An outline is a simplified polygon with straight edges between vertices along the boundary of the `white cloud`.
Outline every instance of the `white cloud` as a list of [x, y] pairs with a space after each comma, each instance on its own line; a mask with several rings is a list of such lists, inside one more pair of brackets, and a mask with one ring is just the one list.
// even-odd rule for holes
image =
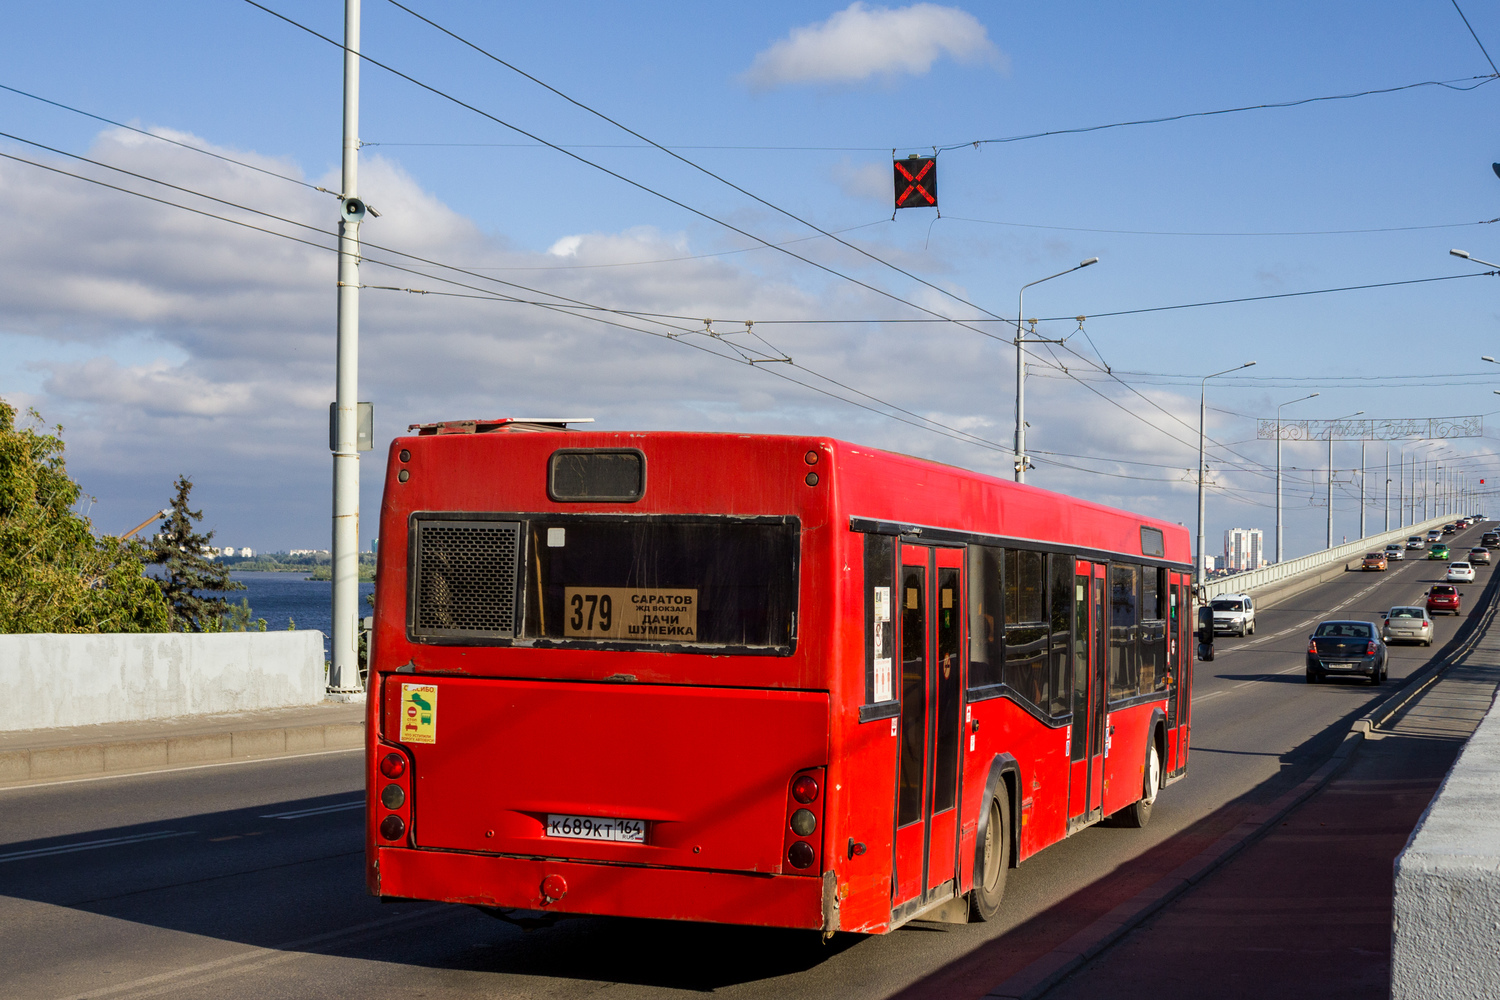
[[[366, 289], [361, 298], [361, 398], [375, 402], [378, 449], [361, 460], [366, 538], [375, 533], [386, 442], [416, 422], [529, 413], [594, 416], [604, 430], [668, 428], [766, 433], [822, 433], [1010, 477], [1013, 356], [1004, 344], [946, 325], [741, 325], [743, 319], [911, 315], [889, 300], [761, 251], [712, 257], [693, 255], [742, 247], [641, 226], [619, 232], [557, 233], [548, 252], [522, 252], [482, 233], [387, 159], [371, 156], [363, 162], [361, 191], [383, 214], [363, 227], [365, 284], [537, 299], [561, 296], [600, 306], [681, 316], [668, 339], [648, 318], [591, 312], [624, 328], [517, 303]], [[103, 530], [124, 530], [166, 501], [173, 475], [188, 473], [213, 528], [257, 549], [325, 546], [328, 530], [327, 407], [334, 393], [335, 257], [326, 251], [153, 204], [11, 162], [0, 163], [0, 215], [10, 223], [0, 247], [0, 350], [24, 345], [23, 372], [0, 367], [0, 394], [67, 426], [69, 469], [98, 501], [92, 516]], [[104, 133], [91, 151], [96, 158], [322, 227], [305, 238], [331, 246], [334, 199], [182, 150]], [[1037, 378], [1027, 393], [1033, 448], [1191, 465], [1194, 455], [1070, 382]], [[1031, 482], [1136, 509], [1192, 511], [1192, 491], [1179, 483], [1091, 476], [1053, 465], [1034, 470]], [[1000, 444], [1001, 451], [980, 448], [822, 396], [781, 376], [880, 406], [815, 374]], [[402, 249], [524, 287], [455, 274], [469, 289], [443, 283], [440, 270], [375, 247]], [[734, 364], [735, 346], [791, 356], [801, 367]], [[819, 256], [883, 285], [850, 251], [819, 245]], [[1075, 462], [1124, 474], [1175, 481], [1181, 474], [1121, 463]], [[958, 307], [929, 289], [906, 289], [907, 298], [946, 312]], [[941, 259], [908, 259], [893, 246], [884, 257], [937, 275]], [[1195, 422], [1196, 401], [1163, 394], [1159, 403]], [[744, 224], [777, 239], [762, 218]], [[698, 334], [708, 317], [718, 338]]]
[[823, 22], [793, 29], [788, 36], [758, 54], [743, 78], [754, 90], [767, 90], [786, 85], [855, 83], [876, 76], [925, 75], [936, 61], [946, 55], [961, 63], [988, 63], [1003, 70], [1007, 59], [992, 43], [982, 22], [964, 10], [924, 2], [901, 8], [869, 7], [858, 0]]
[[832, 167], [833, 179], [843, 193], [848, 197], [887, 203], [891, 201], [893, 193], [892, 187], [893, 183], [892, 170], [888, 162], [855, 164], [846, 159]]

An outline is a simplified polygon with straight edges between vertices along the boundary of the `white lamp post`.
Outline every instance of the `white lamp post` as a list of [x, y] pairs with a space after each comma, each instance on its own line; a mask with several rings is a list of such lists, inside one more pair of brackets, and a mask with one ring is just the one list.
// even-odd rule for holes
[[1283, 558], [1282, 478], [1282, 464], [1281, 460], [1282, 448], [1282, 432], [1281, 411], [1284, 406], [1314, 398], [1321, 394], [1315, 392], [1309, 395], [1278, 405], [1277, 410], [1276, 471], [1276, 520], [1275, 543], [1275, 562], [1280, 563]]
[[1026, 365], [1024, 351], [1024, 332], [1022, 324], [1024, 290], [1032, 286], [1097, 263], [1099, 257], [1091, 257], [1064, 271], [1023, 285], [1018, 293], [1016, 352], [1015, 472], [1015, 482], [1025, 483], [1025, 472], [1028, 465], [1025, 442], [1024, 388]]
[[1200, 434], [1198, 464], [1198, 481], [1197, 564], [1195, 570], [1195, 582], [1202, 586], [1205, 557], [1205, 544], [1204, 455], [1206, 405], [1206, 382], [1211, 378], [1252, 366], [1258, 362], [1252, 361], [1218, 372], [1204, 376], [1200, 384]]

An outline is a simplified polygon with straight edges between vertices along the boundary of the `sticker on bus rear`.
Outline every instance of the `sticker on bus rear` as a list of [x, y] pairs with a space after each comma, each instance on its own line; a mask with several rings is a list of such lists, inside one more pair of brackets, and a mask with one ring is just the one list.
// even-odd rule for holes
[[698, 590], [685, 588], [566, 587], [564, 591], [564, 637], [657, 642], [697, 642]]
[[401, 742], [432, 744], [436, 742], [436, 712], [437, 690], [436, 685], [403, 683], [401, 694], [401, 733], [399, 738]]

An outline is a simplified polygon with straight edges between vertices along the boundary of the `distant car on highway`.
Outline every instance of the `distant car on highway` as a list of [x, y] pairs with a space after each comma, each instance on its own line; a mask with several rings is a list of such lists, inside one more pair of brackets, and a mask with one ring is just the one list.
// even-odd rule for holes
[[1482, 563], [1487, 565], [1491, 563], [1491, 555], [1489, 549], [1481, 546], [1470, 549], [1467, 558], [1471, 564], [1477, 564]]
[[1470, 583], [1474, 582], [1475, 572], [1471, 564], [1466, 561], [1453, 561], [1449, 565], [1445, 579], [1450, 582]]
[[1438, 542], [1432, 545], [1428, 552], [1428, 560], [1446, 560], [1450, 558], [1450, 547], [1445, 543]]
[[1398, 543], [1391, 543], [1385, 547], [1384, 553], [1388, 561], [1404, 561], [1404, 548]]
[[1245, 594], [1225, 594], [1214, 598], [1211, 603], [1215, 631], [1243, 636], [1255, 633], [1255, 612], [1252, 598]]
[[1423, 550], [1425, 547], [1425, 543], [1421, 536], [1410, 536], [1407, 540], [1405, 548], [1409, 550]]
[[1306, 657], [1306, 678], [1308, 683], [1319, 683], [1331, 676], [1362, 676], [1372, 685], [1380, 684], [1386, 677], [1386, 647], [1377, 634], [1375, 626], [1369, 622], [1336, 620], [1321, 622], [1311, 637]]
[[1453, 523], [1450, 523], [1443, 526], [1442, 531], [1442, 535], [1450, 535], [1455, 533], [1458, 529], [1457, 525]]
[[1435, 613], [1440, 611], [1460, 615], [1461, 599], [1457, 587], [1449, 584], [1436, 584], [1429, 589], [1425, 604], [1429, 613]]
[[1436, 541], [1440, 541], [1443, 533], [1438, 529], [1430, 529], [1426, 534], [1426, 540], [1430, 543]]
[[1388, 567], [1387, 555], [1383, 552], [1370, 552], [1365, 555], [1362, 564], [1362, 570], [1368, 571], [1371, 570], [1386, 571]]
[[1382, 640], [1388, 644], [1398, 640], [1419, 642], [1426, 646], [1431, 646], [1434, 633], [1433, 621], [1425, 608], [1416, 606], [1397, 606], [1392, 608], [1383, 616], [1382, 633]]
[[1490, 548], [1500, 547], [1500, 532], [1490, 531], [1485, 531], [1481, 537], [1481, 545]]

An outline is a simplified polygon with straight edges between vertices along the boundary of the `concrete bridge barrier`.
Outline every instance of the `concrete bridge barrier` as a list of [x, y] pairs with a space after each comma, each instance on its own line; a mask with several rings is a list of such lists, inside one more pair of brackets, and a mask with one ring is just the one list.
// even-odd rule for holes
[[1344, 571], [1344, 567], [1353, 560], [1360, 559], [1368, 552], [1383, 549], [1385, 545], [1394, 542], [1404, 543], [1410, 535], [1424, 535], [1429, 530], [1451, 522], [1459, 515], [1450, 515], [1394, 529], [1255, 570], [1224, 577], [1211, 578], [1203, 584], [1198, 600], [1206, 602], [1221, 594], [1232, 593], [1248, 593], [1263, 600], [1272, 593], [1278, 597], [1312, 586]]
[[[1392, 944], [1392, 997], [1401, 1000], [1500, 996], [1500, 716], [1493, 704], [1466, 745], [1395, 863]], [[1487, 651], [1493, 682], [1500, 682], [1500, 642]]]
[[322, 633], [310, 630], [279, 632], [243, 632], [208, 634], [38, 634], [0, 635], [0, 732], [169, 718], [179, 716], [290, 707], [322, 703], [326, 689]]

